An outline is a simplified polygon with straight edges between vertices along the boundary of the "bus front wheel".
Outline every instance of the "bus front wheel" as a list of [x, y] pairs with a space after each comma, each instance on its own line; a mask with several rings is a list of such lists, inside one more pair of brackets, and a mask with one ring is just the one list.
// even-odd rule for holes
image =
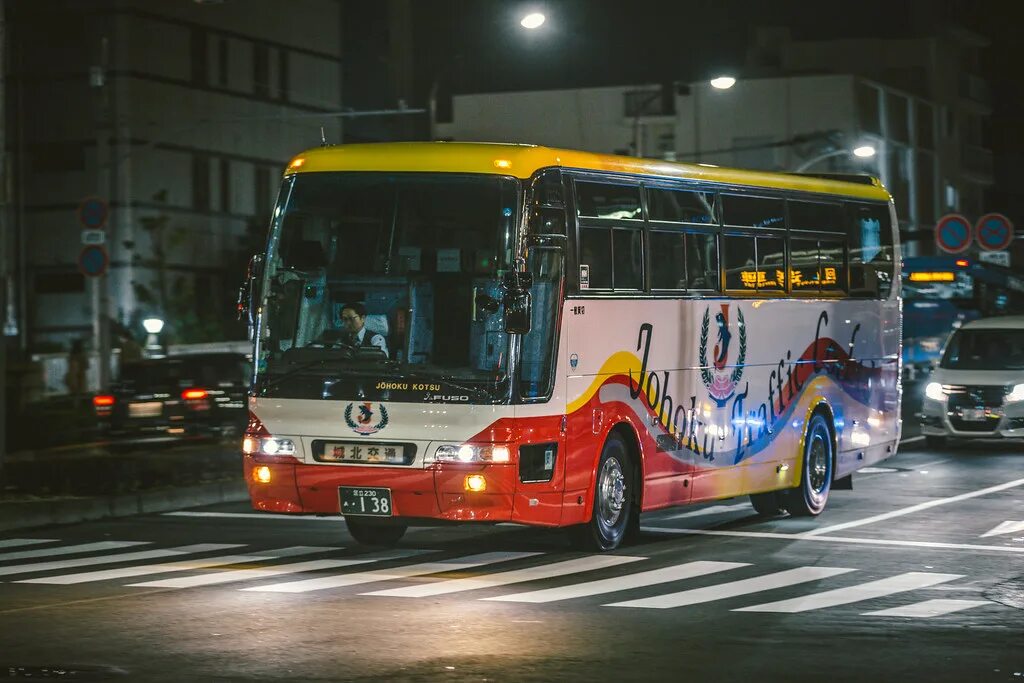
[[597, 469], [591, 522], [571, 528], [574, 545], [586, 550], [607, 551], [617, 548], [632, 528], [637, 526], [633, 520], [639, 513], [633, 503], [633, 471], [631, 467], [628, 448], [621, 437], [613, 433], [605, 443]]
[[833, 476], [834, 453], [832, 434], [827, 415], [823, 412], [816, 412], [810, 417], [805, 437], [799, 485], [787, 491], [785, 498], [785, 507], [792, 516], [816, 516], [824, 510], [830, 493]]
[[360, 544], [365, 545], [391, 547], [397, 544], [407, 530], [407, 525], [401, 524], [383, 524], [370, 522], [346, 516], [345, 521], [350, 535]]

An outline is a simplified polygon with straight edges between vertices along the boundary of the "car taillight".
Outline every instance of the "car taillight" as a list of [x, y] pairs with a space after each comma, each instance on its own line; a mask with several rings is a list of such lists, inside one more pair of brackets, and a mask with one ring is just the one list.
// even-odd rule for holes
[[198, 400], [208, 398], [208, 391], [200, 388], [190, 388], [192, 389], [187, 389], [182, 392], [182, 399], [187, 400]]
[[100, 394], [93, 397], [94, 410], [97, 416], [105, 417], [111, 415], [116, 399], [113, 395]]

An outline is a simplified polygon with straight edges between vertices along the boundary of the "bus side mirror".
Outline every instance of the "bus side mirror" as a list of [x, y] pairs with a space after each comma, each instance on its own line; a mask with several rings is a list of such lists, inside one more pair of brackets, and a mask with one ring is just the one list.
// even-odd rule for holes
[[502, 288], [505, 292], [504, 300], [505, 308], [505, 332], [512, 334], [527, 334], [531, 328], [532, 310], [530, 289], [532, 285], [532, 273], [516, 270], [506, 272], [502, 282]]
[[250, 258], [245, 279], [239, 289], [236, 305], [238, 321], [246, 318], [251, 326], [253, 322], [251, 313], [255, 309], [256, 283], [262, 278], [263, 254], [255, 254]]

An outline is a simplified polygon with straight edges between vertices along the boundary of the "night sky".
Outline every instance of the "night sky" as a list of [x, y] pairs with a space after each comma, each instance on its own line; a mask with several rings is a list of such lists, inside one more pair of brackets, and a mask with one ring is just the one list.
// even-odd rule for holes
[[[487, 92], [701, 80], [725, 71], [743, 77], [743, 63], [756, 26], [787, 26], [794, 41], [852, 38], [898, 38], [936, 35], [944, 23], [956, 23], [991, 40], [975, 71], [992, 86], [993, 110], [988, 140], [996, 155], [996, 184], [991, 193], [992, 210], [1015, 211], [1024, 224], [1024, 154], [1024, 84], [1020, 75], [1024, 62], [1024, 43], [1019, 36], [1024, 17], [1024, 3], [1012, 0], [877, 0], [810, 2], [803, 0], [635, 0], [628, 2], [605, 0], [414, 0], [411, 58], [413, 90], [411, 106], [424, 106], [432, 83], [437, 80], [442, 97], [442, 115], [446, 96], [461, 92]], [[389, 78], [390, 62], [385, 3], [350, 2], [346, 4], [347, 26], [346, 98], [355, 108], [390, 107], [396, 102]], [[537, 32], [525, 32], [517, 23], [524, 14], [535, 9], [546, 13], [547, 23]]]

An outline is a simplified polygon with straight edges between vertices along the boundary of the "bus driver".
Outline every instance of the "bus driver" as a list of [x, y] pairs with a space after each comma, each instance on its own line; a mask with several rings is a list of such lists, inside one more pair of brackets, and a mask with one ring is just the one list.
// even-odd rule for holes
[[332, 329], [326, 330], [318, 342], [329, 346], [339, 344], [355, 348], [375, 348], [380, 349], [384, 356], [388, 358], [388, 351], [386, 341], [382, 334], [369, 330], [365, 325], [367, 314], [365, 306], [360, 302], [346, 303], [341, 310], [341, 329]]

